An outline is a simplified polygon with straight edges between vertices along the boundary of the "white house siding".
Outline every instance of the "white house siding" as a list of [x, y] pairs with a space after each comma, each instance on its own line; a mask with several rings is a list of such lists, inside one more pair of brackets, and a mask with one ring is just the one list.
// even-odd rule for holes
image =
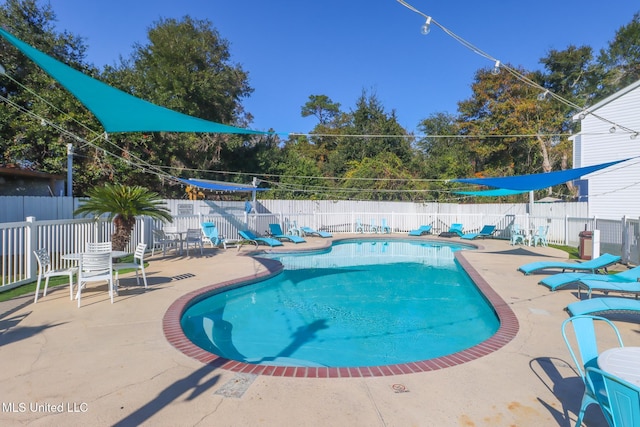
[[[640, 159], [635, 159], [583, 177], [589, 180], [589, 215], [601, 218], [619, 219], [624, 216], [640, 218]], [[640, 136], [632, 140], [630, 133], [618, 128], [612, 134], [610, 131], [613, 125], [596, 117], [592, 114], [588, 114], [581, 121], [581, 132], [577, 137], [580, 143], [574, 146], [574, 167], [580, 167], [640, 156]], [[598, 116], [633, 130], [640, 130], [640, 80], [588, 109]]]

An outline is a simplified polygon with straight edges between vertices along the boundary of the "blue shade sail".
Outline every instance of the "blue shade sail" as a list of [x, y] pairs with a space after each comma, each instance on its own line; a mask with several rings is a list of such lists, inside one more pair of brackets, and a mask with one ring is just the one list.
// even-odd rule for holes
[[100, 122], [107, 133], [124, 132], [185, 132], [208, 133], [244, 134], [268, 134], [263, 132], [226, 125], [186, 115], [148, 102], [106, 84], [74, 69], [34, 48], [0, 28], [0, 35], [26, 55], [76, 97]]
[[455, 191], [454, 193], [463, 195], [476, 196], [490, 196], [494, 197], [501, 196], [506, 196], [525, 193], [530, 190], [519, 190], [497, 189], [492, 190], [467, 191]]
[[179, 179], [179, 181], [187, 185], [193, 186], [204, 189], [208, 190], [217, 191], [240, 192], [265, 191], [270, 190], [267, 188], [262, 188], [254, 187], [250, 185], [246, 185], [230, 183], [226, 183], [217, 181], [204, 180], [198, 179]]
[[601, 164], [561, 171], [525, 175], [490, 178], [470, 178], [454, 179], [450, 181], [495, 187], [500, 189], [515, 190], [523, 192], [542, 189], [557, 185], [580, 178], [580, 177], [628, 160], [629, 158]]

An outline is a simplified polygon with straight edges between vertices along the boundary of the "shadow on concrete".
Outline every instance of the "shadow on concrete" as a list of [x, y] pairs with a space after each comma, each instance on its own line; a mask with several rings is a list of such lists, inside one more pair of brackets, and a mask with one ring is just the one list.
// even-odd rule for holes
[[219, 375], [208, 376], [226, 361], [218, 363], [213, 363], [205, 365], [186, 377], [175, 382], [163, 390], [152, 400], [113, 425], [119, 427], [124, 427], [141, 425], [160, 410], [185, 394], [188, 393], [186, 400], [192, 400], [196, 398], [213, 387], [219, 380]]
[[[538, 397], [540, 404], [546, 408], [559, 426], [573, 427], [579, 413], [584, 392], [584, 384], [580, 376], [571, 364], [561, 359], [548, 357], [539, 357], [531, 360], [529, 364], [532, 371], [551, 393], [553, 393], [562, 406], [559, 410], [554, 402], [547, 402]], [[587, 409], [584, 416], [583, 423], [591, 427], [609, 426], [598, 404], [592, 404]], [[567, 372], [572, 376], [564, 377], [562, 371]]]
[[485, 253], [490, 253], [504, 255], [528, 256], [532, 256], [540, 258], [542, 257], [549, 258], [558, 258], [551, 256], [542, 254], [531, 251], [523, 247], [520, 247], [502, 251], [487, 252]]

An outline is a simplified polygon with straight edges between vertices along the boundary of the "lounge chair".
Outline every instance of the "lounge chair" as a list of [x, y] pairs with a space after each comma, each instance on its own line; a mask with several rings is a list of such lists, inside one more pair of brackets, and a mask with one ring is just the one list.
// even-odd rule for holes
[[618, 312], [634, 312], [640, 314], [640, 300], [630, 298], [618, 297], [602, 297], [583, 300], [569, 304], [566, 308], [570, 315], [574, 316], [579, 315], [588, 315], [597, 313]]
[[417, 229], [409, 231], [408, 235], [411, 236], [421, 236], [425, 234], [430, 234], [432, 227], [431, 225], [422, 225]]
[[456, 235], [460, 237], [464, 236], [463, 225], [459, 223], [455, 223], [453, 224], [452, 224], [447, 232], [440, 233], [439, 237], [452, 237]]
[[597, 270], [604, 269], [620, 261], [621, 257], [605, 253], [599, 257], [591, 260], [580, 263], [576, 262], [548, 261], [540, 261], [526, 264], [519, 267], [518, 270], [522, 272], [526, 275], [539, 270], [554, 269], [562, 269], [563, 273], [565, 270], [582, 271], [588, 271], [595, 275]]
[[599, 280], [592, 280], [581, 279], [578, 283], [579, 296], [582, 289], [586, 289], [587, 291], [588, 298], [591, 298], [592, 291], [597, 290], [607, 294], [611, 292], [620, 293], [634, 293], [637, 297], [640, 293], [640, 282], [636, 281], [619, 282]]
[[284, 234], [284, 233], [280, 225], [274, 223], [269, 225], [270, 232], [272, 237], [280, 241], [289, 241], [293, 243], [303, 243], [307, 241], [303, 238], [292, 234]]
[[478, 238], [484, 238], [492, 236], [496, 229], [496, 225], [486, 225], [477, 233], [466, 233], [461, 236], [462, 239], [466, 239], [471, 240]]
[[640, 266], [614, 274], [600, 274], [578, 273], [562, 273], [549, 276], [541, 280], [539, 283], [550, 288], [553, 291], [563, 286], [578, 282], [582, 280], [594, 280], [608, 282], [624, 282], [622, 283], [636, 282], [640, 277]]
[[283, 246], [283, 243], [276, 239], [267, 237], [261, 237], [256, 235], [249, 230], [239, 230], [238, 233], [243, 239], [253, 243], [257, 246], [257, 245], [262, 244], [267, 245], [272, 247], [277, 246]]
[[327, 238], [332, 237], [332, 234], [328, 232], [322, 231], [318, 231], [309, 227], [300, 227], [299, 229], [302, 231], [303, 235], [307, 236], [319, 236], [317, 237]]
[[226, 250], [226, 245], [225, 241], [224, 236], [220, 235], [217, 228], [216, 224], [212, 222], [202, 222], [200, 225], [205, 241], [210, 243], [214, 248], [219, 247], [221, 244]]

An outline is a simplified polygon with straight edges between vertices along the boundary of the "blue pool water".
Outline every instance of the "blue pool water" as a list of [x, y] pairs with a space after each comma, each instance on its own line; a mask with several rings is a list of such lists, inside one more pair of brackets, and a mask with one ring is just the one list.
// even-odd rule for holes
[[302, 254], [264, 254], [285, 264], [284, 272], [263, 281], [212, 295], [190, 306], [182, 316], [181, 323], [186, 336], [200, 347], [222, 357], [247, 363], [272, 365], [345, 367], [389, 365], [429, 359], [464, 350], [489, 338], [497, 331], [499, 324], [496, 314], [455, 260], [453, 252], [471, 247], [439, 242], [361, 240], [335, 243], [329, 250]]

